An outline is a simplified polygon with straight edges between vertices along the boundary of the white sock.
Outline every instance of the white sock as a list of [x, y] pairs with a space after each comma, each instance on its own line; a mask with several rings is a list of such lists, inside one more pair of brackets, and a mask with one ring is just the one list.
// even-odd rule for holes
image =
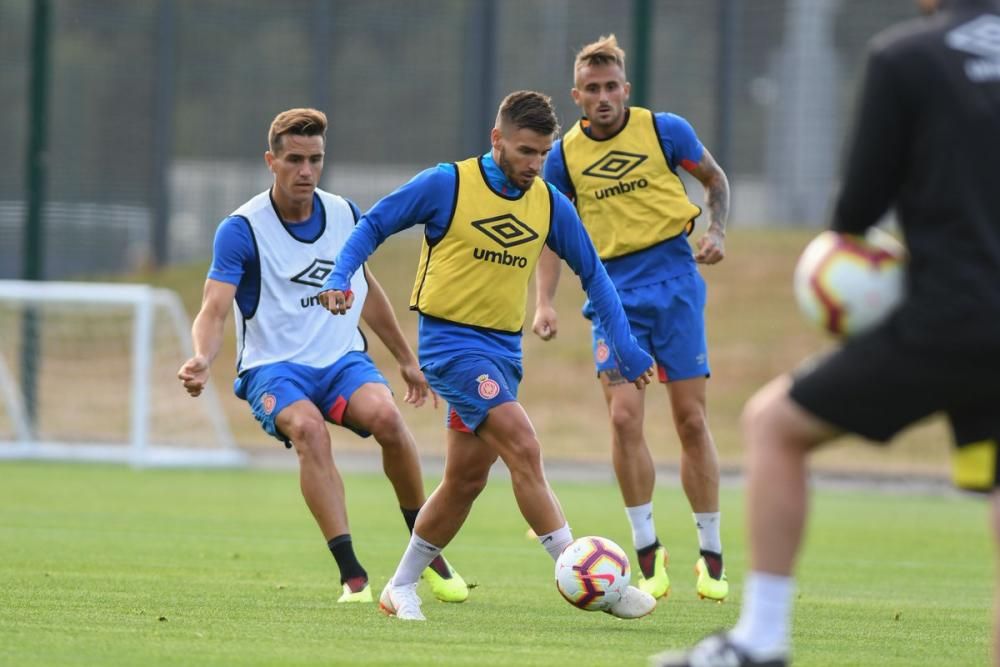
[[538, 536], [539, 542], [547, 551], [554, 561], [557, 560], [562, 551], [573, 542], [573, 538], [571, 530], [567, 522], [560, 528], [547, 534]]
[[657, 538], [653, 517], [653, 503], [650, 502], [642, 505], [631, 507], [626, 507], [625, 509], [631, 525], [633, 537], [633, 545], [637, 551], [649, 546], [656, 542]]
[[413, 533], [406, 549], [391, 581], [393, 586], [401, 586], [418, 582], [421, 574], [426, 568], [441, 552], [441, 548], [435, 546]]
[[722, 548], [720, 532], [721, 512], [708, 512], [706, 513], [693, 513], [694, 521], [697, 529], [700, 549], [706, 551], [710, 551], [718, 554], [722, 554]]
[[754, 657], [766, 658], [774, 654], [787, 654], [789, 644], [789, 629], [792, 598], [794, 591], [794, 578], [759, 572], [751, 572], [747, 577], [744, 586], [741, 614], [738, 623], [729, 634], [731, 639]]

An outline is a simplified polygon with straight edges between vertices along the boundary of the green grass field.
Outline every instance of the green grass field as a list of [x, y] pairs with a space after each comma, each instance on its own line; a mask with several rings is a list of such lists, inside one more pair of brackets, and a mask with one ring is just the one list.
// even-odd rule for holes
[[[465, 605], [445, 605], [424, 597], [428, 623], [408, 624], [381, 616], [374, 605], [336, 606], [335, 567], [299, 495], [294, 471], [189, 471], [26, 463], [0, 463], [0, 660], [3, 665], [548, 665], [644, 665], [647, 654], [687, 644], [736, 619], [745, 564], [741, 490], [729, 488], [723, 494], [723, 534], [734, 595], [722, 606], [697, 600], [691, 571], [697, 544], [682, 492], [663, 483], [655, 497], [659, 531], [672, 553], [674, 591], [652, 616], [633, 622], [577, 611], [562, 601], [552, 586], [552, 563], [535, 541], [527, 540], [505, 476], [496, 475], [447, 555], [467, 579], [478, 584]], [[819, 490], [814, 496], [814, 513], [800, 572], [794, 640], [796, 665], [986, 665], [994, 571], [984, 503], [957, 496], [897, 495], [877, 492]], [[394, 568], [405, 544], [405, 528], [384, 477], [351, 474], [346, 481], [356, 549], [379, 591]], [[576, 535], [603, 534], [628, 547], [630, 538], [616, 489], [610, 483], [554, 483]]]

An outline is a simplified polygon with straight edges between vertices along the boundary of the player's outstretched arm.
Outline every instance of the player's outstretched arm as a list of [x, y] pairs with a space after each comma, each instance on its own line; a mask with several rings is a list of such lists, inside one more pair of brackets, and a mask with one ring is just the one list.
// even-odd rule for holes
[[199, 396], [209, 380], [211, 364], [220, 350], [224, 333], [224, 324], [236, 292], [236, 286], [225, 282], [209, 279], [205, 283], [202, 306], [192, 325], [192, 339], [194, 355], [183, 364], [176, 375], [192, 398]]
[[369, 268], [365, 265], [364, 270], [369, 285], [367, 298], [362, 309], [361, 317], [383, 343], [399, 364], [400, 372], [407, 386], [407, 392], [403, 400], [417, 407], [422, 406], [430, 396], [435, 408], [437, 407], [437, 396], [429, 386], [420, 368], [416, 357], [400, 327], [389, 299]]
[[639, 389], [645, 387], [651, 379], [654, 362], [651, 356], [640, 347], [632, 334], [617, 291], [599, 257], [590, 238], [572, 205], [563, 195], [557, 194], [553, 199], [555, 208], [547, 244], [566, 261], [569, 266], [580, 278], [583, 286], [609, 338], [608, 343], [623, 375]]
[[531, 330], [543, 340], [547, 341], [556, 337], [558, 330], [558, 320], [557, 313], [554, 307], [554, 299], [561, 271], [561, 259], [555, 252], [546, 245], [543, 248], [536, 267], [536, 308]]
[[730, 199], [730, 188], [727, 177], [708, 150], [704, 149], [701, 160], [688, 171], [705, 187], [705, 200], [708, 211], [709, 226], [706, 232], [699, 240], [695, 259], [698, 263], [715, 264], [723, 260], [725, 256], [725, 231], [729, 213]]
[[[442, 178], [435, 169], [429, 169], [380, 200], [366, 213], [361, 217], [334, 260], [334, 269], [328, 277], [318, 297], [321, 304], [333, 314], [344, 314], [353, 304], [354, 298], [350, 288], [352, 278], [374, 252], [389, 236], [419, 223], [425, 223], [434, 213], [434, 183]], [[452, 172], [444, 176], [444, 183], [454, 191], [456, 175]]]

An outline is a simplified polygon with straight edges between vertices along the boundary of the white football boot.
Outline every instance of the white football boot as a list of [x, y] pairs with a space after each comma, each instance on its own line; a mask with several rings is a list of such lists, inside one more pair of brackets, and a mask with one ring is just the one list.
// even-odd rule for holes
[[417, 583], [400, 586], [394, 586], [391, 579], [380, 595], [379, 606], [381, 611], [389, 616], [395, 616], [401, 620], [414, 621], [422, 621], [426, 620], [421, 610], [421, 601], [416, 592]]
[[606, 612], [616, 617], [624, 619], [633, 619], [642, 617], [652, 613], [657, 604], [657, 600], [651, 595], [629, 584], [619, 601], [606, 610]]

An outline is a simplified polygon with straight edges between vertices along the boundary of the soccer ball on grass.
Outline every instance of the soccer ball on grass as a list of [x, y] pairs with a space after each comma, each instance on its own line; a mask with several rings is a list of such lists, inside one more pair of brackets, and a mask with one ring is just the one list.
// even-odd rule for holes
[[562, 596], [572, 605], [586, 611], [604, 611], [618, 602], [629, 585], [630, 573], [628, 557], [619, 545], [608, 539], [594, 536], [578, 538], [560, 554], [555, 567], [556, 586]]
[[808, 244], [799, 259], [794, 274], [793, 283], [796, 300], [800, 310], [808, 321], [819, 328], [838, 337], [849, 337], [869, 329], [886, 318], [903, 298], [906, 255], [905, 248], [891, 235], [877, 228], [871, 228], [864, 237], [837, 233], [829, 230], [821, 233]]

